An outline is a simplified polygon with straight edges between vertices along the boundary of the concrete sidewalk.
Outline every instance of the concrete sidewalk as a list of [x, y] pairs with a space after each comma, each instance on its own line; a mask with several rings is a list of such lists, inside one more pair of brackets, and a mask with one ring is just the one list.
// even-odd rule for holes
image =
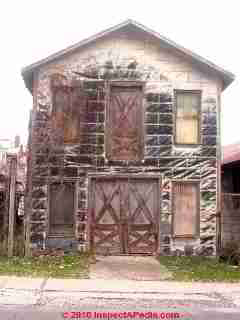
[[164, 281], [147, 281], [87, 279], [78, 280], [76, 279], [56, 279], [9, 277], [0, 277], [0, 306], [14, 305], [29, 306], [63, 306], [67, 303], [74, 305], [78, 305], [80, 301], [110, 301], [117, 299], [116, 301], [138, 301], [142, 300], [147, 301], [194, 301], [197, 303], [205, 303], [222, 305], [222, 303], [235, 306], [240, 308], [240, 284], [222, 283], [195, 283]]
[[96, 256], [96, 263], [90, 265], [90, 279], [101, 280], [124, 280], [149, 281], [170, 280], [172, 277], [172, 273], [153, 256]]
[[15, 290], [34, 291], [64, 292], [101, 293], [147, 293], [151, 294], [156, 293], [199, 293], [217, 292], [222, 293], [230, 293], [235, 292], [240, 293], [240, 283], [214, 283], [186, 282], [164, 281], [144, 281], [124, 280], [80, 279], [57, 279], [31, 278], [8, 276], [0, 276], [0, 291], [11, 289]]

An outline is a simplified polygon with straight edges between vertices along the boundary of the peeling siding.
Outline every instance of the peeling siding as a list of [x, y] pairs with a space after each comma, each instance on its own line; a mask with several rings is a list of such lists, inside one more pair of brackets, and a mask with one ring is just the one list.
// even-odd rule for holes
[[[49, 183], [56, 181], [75, 181], [77, 190], [77, 204], [75, 212], [75, 237], [70, 244], [87, 248], [87, 237], [88, 183], [87, 174], [92, 173], [112, 174], [117, 173], [162, 173], [162, 206], [160, 216], [160, 234], [161, 253], [167, 253], [178, 250], [184, 251], [184, 245], [192, 245], [196, 253], [215, 254], [216, 250], [217, 173], [217, 159], [216, 146], [220, 134], [217, 127], [218, 99], [218, 91], [222, 84], [220, 80], [202, 72], [184, 58], [160, 46], [158, 42], [147, 36], [145, 38], [135, 33], [117, 33], [93, 44], [63, 59], [44, 66], [39, 70], [34, 90], [34, 101], [32, 123], [32, 131], [29, 167], [29, 197], [31, 204], [29, 211], [29, 240], [32, 248], [44, 247], [52, 242], [48, 240], [48, 193]], [[107, 161], [105, 154], [105, 115], [106, 93], [107, 84], [109, 80], [137, 80], [146, 82], [144, 103], [146, 108], [145, 121], [145, 138], [144, 161]], [[52, 142], [50, 121], [52, 109], [51, 75], [60, 74], [64, 76], [65, 85], [71, 87], [77, 81], [83, 83], [85, 93], [88, 99], [89, 113], [84, 121], [85, 133], [79, 143], [66, 145], [58, 150]], [[192, 180], [196, 179], [200, 181], [200, 238], [194, 239], [173, 239], [171, 233], [172, 206], [171, 201], [171, 181], [176, 179], [183, 180]], [[174, 89], [202, 90], [201, 133], [202, 142], [198, 147], [190, 148], [181, 148], [173, 145], [174, 123]]]

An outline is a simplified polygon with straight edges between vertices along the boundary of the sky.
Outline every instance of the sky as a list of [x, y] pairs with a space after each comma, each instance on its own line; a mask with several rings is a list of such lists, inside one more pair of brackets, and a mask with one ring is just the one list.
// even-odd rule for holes
[[25, 0], [19, 1], [7, 0], [0, 3], [0, 41], [1, 45], [0, 62], [1, 109], [0, 118], [0, 138], [12, 138], [19, 133], [25, 143], [27, 139], [29, 114], [32, 104], [32, 96], [26, 88], [21, 76], [21, 68], [31, 64], [94, 34], [117, 24], [127, 19], [133, 19], [211, 61], [236, 75], [236, 79], [222, 94], [222, 144], [225, 145], [240, 141], [240, 106], [238, 94], [240, 95], [240, 43], [239, 39], [240, 27], [240, 2], [236, 0], [204, 0], [198, 1], [180, 0], [118, 0], [85, 1], [79, 0], [49, 0], [33, 1]]

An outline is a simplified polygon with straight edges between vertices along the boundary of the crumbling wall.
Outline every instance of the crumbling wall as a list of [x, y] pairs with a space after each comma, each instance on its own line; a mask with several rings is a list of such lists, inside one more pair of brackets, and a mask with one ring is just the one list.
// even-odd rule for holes
[[[182, 250], [186, 244], [193, 245], [195, 251], [210, 254], [215, 254], [217, 195], [217, 164], [219, 133], [217, 124], [218, 102], [221, 83], [214, 76], [203, 73], [178, 53], [167, 50], [149, 36], [130, 31], [115, 33], [53, 63], [45, 65], [34, 76], [34, 105], [31, 123], [31, 139], [30, 148], [28, 198], [30, 202], [27, 213], [29, 243], [32, 248], [42, 248], [59, 243], [57, 239], [48, 239], [49, 216], [48, 211], [48, 192], [49, 184], [55, 181], [72, 181], [76, 183], [77, 197], [77, 207], [75, 213], [75, 238], [70, 245], [86, 245], [88, 178], [87, 173], [101, 173], [110, 174], [122, 172], [143, 173], [161, 173], [163, 178], [162, 193], [162, 206], [160, 216], [161, 232], [161, 252], [168, 253], [177, 249]], [[105, 156], [105, 112], [107, 83], [112, 80], [138, 80], [146, 82], [145, 95], [145, 144], [143, 161], [108, 161]], [[172, 210], [171, 205], [171, 183], [173, 179], [187, 180], [192, 179], [200, 180], [201, 203], [200, 214], [200, 239], [173, 239], [171, 233]], [[174, 125], [174, 89], [202, 90], [201, 136], [203, 142], [195, 148], [180, 148], [173, 145]], [[80, 118], [81, 135], [77, 142], [66, 144], [56, 143], [58, 136], [53, 130], [52, 122], [53, 100], [52, 81], [57, 78], [59, 82], [54, 84], [63, 88], [62, 90], [73, 90], [78, 86], [85, 98], [79, 101], [79, 105], [84, 104], [85, 115]]]

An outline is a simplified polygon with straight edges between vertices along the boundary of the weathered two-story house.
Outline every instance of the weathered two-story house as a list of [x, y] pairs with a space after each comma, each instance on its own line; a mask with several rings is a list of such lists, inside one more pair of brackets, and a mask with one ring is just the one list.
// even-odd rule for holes
[[216, 250], [218, 231], [217, 213], [220, 207], [220, 131], [221, 93], [235, 79], [232, 74], [138, 23], [129, 20], [46, 58], [23, 69], [22, 74], [26, 85], [33, 95], [33, 107], [30, 120], [27, 198], [26, 215], [26, 252], [39, 248], [81, 248], [107, 254], [161, 253], [166, 254], [189, 249], [196, 253], [215, 254]]

